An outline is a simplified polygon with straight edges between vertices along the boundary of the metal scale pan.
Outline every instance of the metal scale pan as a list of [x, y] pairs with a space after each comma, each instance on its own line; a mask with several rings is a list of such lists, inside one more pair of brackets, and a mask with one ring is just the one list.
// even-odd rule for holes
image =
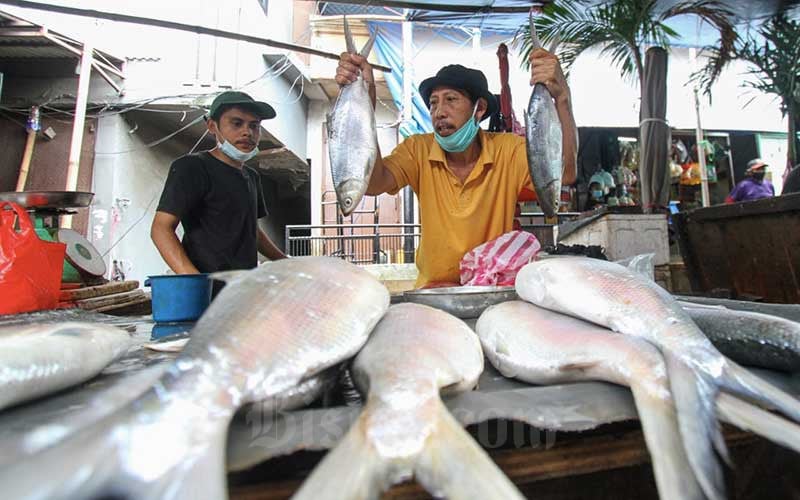
[[89, 192], [55, 191], [24, 191], [22, 192], [8, 192], [0, 193], [0, 201], [6, 201], [15, 203], [28, 210], [50, 210], [88, 207], [93, 199], [94, 193]]

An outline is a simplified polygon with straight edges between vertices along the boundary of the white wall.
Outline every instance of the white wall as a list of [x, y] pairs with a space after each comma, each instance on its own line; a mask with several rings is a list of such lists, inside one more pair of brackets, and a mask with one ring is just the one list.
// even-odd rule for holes
[[[187, 152], [188, 147], [175, 141], [169, 141], [155, 148], [147, 148], [137, 133], [129, 133], [131, 127], [120, 114], [99, 119], [97, 134], [97, 148], [94, 165], [94, 188], [95, 196], [90, 213], [88, 237], [102, 255], [107, 253], [106, 262], [110, 271], [113, 259], [122, 260], [126, 279], [134, 279], [143, 282], [147, 275], [163, 274], [168, 268], [150, 240], [149, 231], [169, 167], [172, 161]], [[115, 242], [119, 242], [113, 249], [109, 250]], [[126, 207], [123, 199], [130, 200]], [[130, 151], [122, 154], [116, 153]]]

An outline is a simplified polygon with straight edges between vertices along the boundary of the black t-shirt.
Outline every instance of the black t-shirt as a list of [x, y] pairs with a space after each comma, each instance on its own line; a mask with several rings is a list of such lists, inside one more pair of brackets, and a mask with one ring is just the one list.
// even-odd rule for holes
[[245, 167], [240, 170], [217, 159], [207, 152], [181, 157], [172, 163], [157, 210], [170, 213], [179, 218], [184, 230], [183, 246], [190, 260], [200, 272], [211, 272], [254, 268], [257, 264], [257, 219], [267, 215], [258, 173], [250, 167]]

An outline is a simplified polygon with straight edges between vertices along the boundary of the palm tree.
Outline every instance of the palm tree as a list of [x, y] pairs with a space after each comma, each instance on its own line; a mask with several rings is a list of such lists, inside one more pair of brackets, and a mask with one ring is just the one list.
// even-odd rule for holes
[[776, 95], [780, 100], [780, 108], [783, 116], [788, 116], [788, 138], [787, 159], [790, 167], [797, 164], [800, 145], [796, 134], [800, 128], [800, 22], [788, 18], [783, 12], [765, 21], [758, 31], [761, 41], [748, 32], [747, 38], [738, 38], [731, 51], [723, 53], [714, 48], [710, 48], [710, 58], [707, 66], [695, 75], [710, 98], [711, 88], [719, 74], [719, 70], [735, 58], [746, 61], [752, 65], [747, 73], [755, 77], [742, 85], [764, 93]]
[[[609, 0], [599, 3], [594, 0], [577, 0], [558, 4], [552, 3], [544, 7], [542, 15], [535, 19], [536, 30], [545, 45], [558, 36], [563, 46], [558, 55], [563, 68], [566, 72], [581, 53], [592, 47], [601, 47], [603, 55], [610, 56], [613, 64], [619, 68], [623, 77], [637, 81], [642, 91], [644, 70], [644, 49], [648, 46], [658, 46], [668, 49], [671, 40], [679, 39], [680, 35], [664, 23], [668, 18], [684, 15], [696, 15], [718, 29], [721, 37], [717, 51], [724, 58], [728, 57], [737, 37], [734, 31], [733, 13], [716, 0], [689, 0], [680, 2], [667, 9], [659, 8], [659, 0]], [[523, 27], [521, 53], [526, 66], [531, 48], [530, 33], [528, 27]], [[711, 69], [715, 78], [721, 67]], [[720, 64], [727, 60], [721, 59]]]

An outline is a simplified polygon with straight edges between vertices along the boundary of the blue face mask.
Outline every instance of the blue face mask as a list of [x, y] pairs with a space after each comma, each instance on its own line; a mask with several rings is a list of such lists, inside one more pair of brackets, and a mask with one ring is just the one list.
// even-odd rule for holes
[[603, 195], [603, 191], [601, 190], [593, 190], [591, 193], [593, 198], [597, 200], [598, 200], [602, 199]]
[[475, 138], [479, 130], [478, 121], [474, 118], [477, 110], [477, 101], [472, 115], [463, 126], [454, 133], [446, 137], [441, 136], [434, 130], [434, 135], [436, 140], [443, 150], [453, 153], [458, 152], [462, 152], [466, 150]]
[[248, 152], [242, 152], [232, 144], [225, 140], [224, 142], [217, 145], [221, 152], [233, 160], [243, 163], [251, 159], [257, 155], [259, 151], [256, 146], [252, 151]]

